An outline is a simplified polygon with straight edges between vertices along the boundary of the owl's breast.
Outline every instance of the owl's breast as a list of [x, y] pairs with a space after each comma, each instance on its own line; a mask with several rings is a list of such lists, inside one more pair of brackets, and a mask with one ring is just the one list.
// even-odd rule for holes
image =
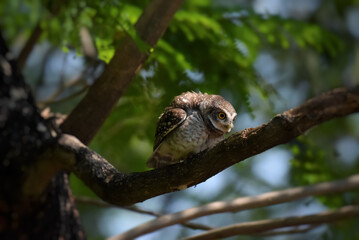
[[173, 133], [169, 140], [172, 147], [179, 153], [184, 156], [190, 153], [197, 153], [205, 149], [204, 145], [205, 145], [208, 139], [208, 134], [205, 127], [203, 120], [199, 113], [194, 111], [189, 113], [187, 118]]

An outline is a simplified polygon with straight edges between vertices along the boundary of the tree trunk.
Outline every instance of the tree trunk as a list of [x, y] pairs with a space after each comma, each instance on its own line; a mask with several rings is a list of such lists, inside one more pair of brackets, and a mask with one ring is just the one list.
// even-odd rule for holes
[[46, 145], [48, 141], [55, 137], [56, 133], [49, 122], [42, 118], [36, 107], [29, 88], [25, 83], [22, 76], [17, 73], [15, 62], [7, 59], [10, 55], [2, 37], [0, 35], [0, 61], [1, 65], [0, 76], [0, 164], [0, 239], [81, 239], [85, 238], [74, 203], [69, 186], [68, 173], [62, 172], [54, 176], [51, 171], [48, 176], [37, 175], [39, 185], [48, 183], [47, 178], [52, 178], [50, 182], [41, 193], [34, 192], [35, 186], [30, 186], [25, 183], [30, 172], [39, 170], [33, 167], [36, 160], [36, 156], [42, 152], [42, 147]]
[[[30, 91], [9, 53], [3, 38], [0, 35], [0, 179], [1, 183], [0, 190], [0, 239], [84, 239], [85, 235], [79, 221], [78, 213], [74, 205], [68, 180], [68, 173], [63, 171], [64, 167], [50, 152], [59, 136], [57, 124], [51, 124], [51, 120], [45, 120], [38, 111]], [[116, 51], [115, 56], [100, 77], [81, 102], [72, 112], [61, 127], [64, 131], [76, 136], [86, 144], [90, 142], [120, 97], [149, 55], [149, 51], [141, 51], [130, 36], [126, 36]], [[162, 36], [174, 14], [181, 5], [182, 0], [169, 1], [161, 0], [153, 0], [148, 5], [135, 25], [138, 36], [152, 49]], [[37, 29], [29, 40], [29, 45], [33, 46], [41, 31]], [[19, 64], [21, 68], [30, 50], [26, 46], [24, 52], [21, 56]]]

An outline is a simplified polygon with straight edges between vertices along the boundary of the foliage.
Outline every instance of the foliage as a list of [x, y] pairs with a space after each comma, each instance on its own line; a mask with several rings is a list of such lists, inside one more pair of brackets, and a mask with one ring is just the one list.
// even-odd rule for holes
[[[96, 150], [122, 171], [142, 171], [147, 170], [144, 163], [151, 153], [156, 121], [162, 110], [174, 97], [184, 91], [192, 90], [220, 94], [228, 98], [239, 112], [239, 119], [236, 125], [237, 130], [261, 124], [270, 118], [275, 114], [294, 106], [291, 101], [297, 99], [296, 104], [311, 96], [326, 90], [343, 85], [342, 77], [359, 57], [353, 53], [354, 39], [343, 24], [341, 30], [334, 27], [344, 21], [346, 10], [356, 5], [358, 1], [334, 1], [338, 10], [338, 15], [334, 15], [332, 21], [321, 21], [320, 14], [330, 12], [329, 1], [324, 1], [308, 19], [288, 18], [277, 15], [258, 13], [250, 3], [246, 5], [224, 4], [220, 1], [194, 0], [184, 2], [181, 10], [177, 12], [170, 26], [151, 54], [145, 65], [114, 110], [90, 146]], [[99, 58], [105, 62], [109, 62], [122, 37], [128, 34], [135, 40], [140, 49], [148, 50], [148, 46], [136, 35], [134, 24], [149, 1], [88, 0], [64, 1], [57, 6], [52, 0], [8, 0], [0, 2], [0, 25], [8, 41], [15, 48], [28, 37], [37, 23], [42, 27], [41, 41], [50, 43], [58, 48], [77, 53], [77, 58], [81, 57], [81, 43], [79, 32], [82, 27], [88, 28], [98, 51]], [[340, 139], [345, 136], [352, 136], [355, 141], [359, 142], [359, 132], [357, 122], [359, 118], [348, 118], [324, 124], [287, 146], [286, 151], [290, 151], [293, 156], [290, 169], [291, 177], [287, 184], [300, 185], [340, 178], [359, 171], [359, 156], [355, 158], [353, 165], [342, 164], [336, 150]], [[186, 191], [173, 195], [197, 205], [206, 201], [230, 198], [239, 192], [243, 195], [249, 194], [249, 189], [238, 185], [241, 180], [258, 189], [270, 190], [274, 187], [255, 176], [251, 176], [251, 161], [233, 168], [226, 173], [230, 179], [212, 196], [205, 199]], [[321, 203], [330, 207], [339, 206], [354, 200], [354, 195], [343, 195], [332, 198], [320, 198]], [[89, 194], [80, 182], [73, 179], [74, 193]], [[53, 108], [64, 111], [74, 102], [59, 103], [49, 104]], [[249, 220], [257, 215], [268, 217], [274, 213], [269, 210], [261, 210], [248, 217]], [[267, 55], [271, 56], [266, 63], [258, 66], [258, 59]], [[49, 91], [59, 83], [47, 82], [50, 86], [45, 90]], [[44, 66], [37, 66], [37, 71], [43, 71]], [[266, 72], [266, 68], [272, 68], [271, 72]]]

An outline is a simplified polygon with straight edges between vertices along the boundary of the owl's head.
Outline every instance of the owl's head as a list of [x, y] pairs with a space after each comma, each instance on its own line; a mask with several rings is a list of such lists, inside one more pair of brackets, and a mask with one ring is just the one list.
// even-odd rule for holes
[[226, 100], [222, 97], [218, 95], [205, 95], [203, 100], [200, 105], [200, 109], [201, 113], [204, 118], [205, 122], [212, 128], [222, 133], [229, 133], [233, 127], [233, 123], [237, 115], [237, 114], [233, 106]]

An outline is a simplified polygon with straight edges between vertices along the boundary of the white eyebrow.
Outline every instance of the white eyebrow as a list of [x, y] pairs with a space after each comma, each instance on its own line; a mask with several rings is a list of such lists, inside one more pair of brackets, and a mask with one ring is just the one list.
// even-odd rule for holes
[[227, 116], [231, 117], [232, 120], [234, 117], [236, 117], [237, 113], [236, 112], [232, 114], [231, 114], [226, 110], [224, 109], [225, 112]]

